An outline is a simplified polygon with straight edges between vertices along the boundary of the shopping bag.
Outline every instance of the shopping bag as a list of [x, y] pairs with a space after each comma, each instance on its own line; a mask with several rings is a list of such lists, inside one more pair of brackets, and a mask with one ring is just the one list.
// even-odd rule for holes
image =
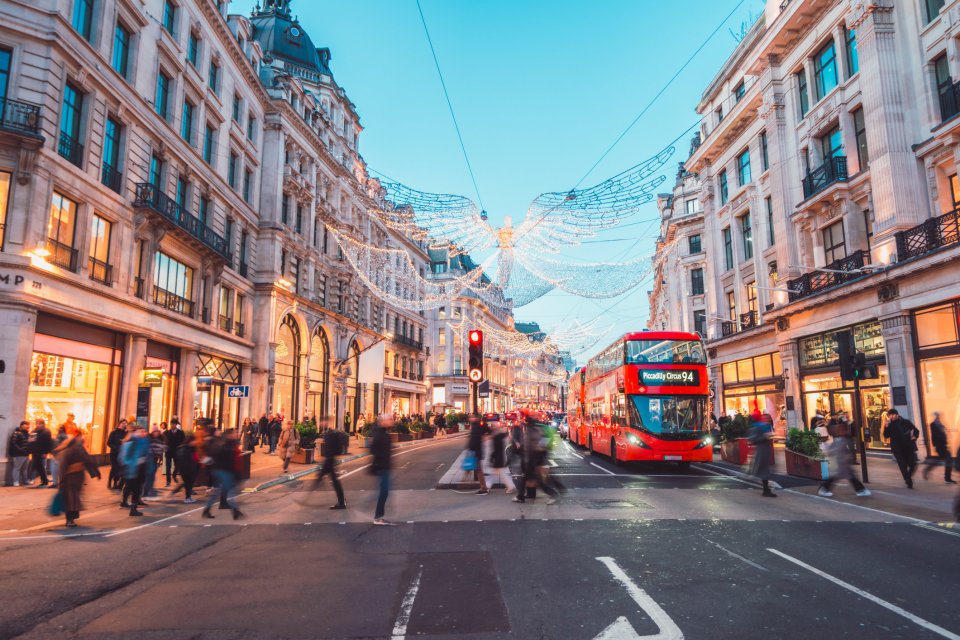
[[62, 498], [60, 491], [55, 491], [52, 501], [49, 507], [49, 512], [51, 516], [58, 516], [62, 514], [63, 510]]
[[464, 471], [473, 471], [477, 469], [477, 460], [475, 452], [471, 451], [467, 451], [463, 459], [462, 463], [462, 467]]

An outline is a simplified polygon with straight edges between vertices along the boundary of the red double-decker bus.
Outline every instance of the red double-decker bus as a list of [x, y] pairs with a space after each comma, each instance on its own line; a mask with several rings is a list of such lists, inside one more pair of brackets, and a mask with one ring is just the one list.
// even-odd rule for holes
[[584, 399], [586, 368], [582, 367], [573, 372], [568, 382], [568, 439], [579, 445], [584, 446], [587, 441], [587, 432], [585, 418], [585, 397]]
[[708, 407], [708, 385], [705, 350], [701, 338], [693, 333], [644, 331], [625, 335], [588, 362], [582, 377], [582, 426], [578, 441], [592, 451], [610, 456], [613, 461], [675, 461], [685, 465], [692, 461], [712, 461], [712, 439], [709, 432]]

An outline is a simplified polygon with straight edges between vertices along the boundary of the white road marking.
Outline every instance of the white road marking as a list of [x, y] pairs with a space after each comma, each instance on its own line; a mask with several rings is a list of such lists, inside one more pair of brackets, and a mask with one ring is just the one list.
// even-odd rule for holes
[[608, 470], [595, 463], [591, 462], [590, 461], [590, 465], [594, 466], [596, 468], [601, 470], [610, 475], [617, 475], [616, 473]]
[[792, 489], [783, 489], [782, 492], [787, 492], [798, 495], [804, 496], [811, 499], [828, 501], [833, 504], [845, 505], [851, 507], [898, 518], [912, 522], [916, 524], [927, 524], [927, 521], [882, 510], [864, 505], [825, 498], [814, 494], [809, 494]]
[[402, 602], [392, 633], [392, 640], [404, 640], [415, 600], [419, 588], [424, 566], [420, 565], [416, 576], [410, 586]]
[[[642, 589], [636, 585], [614, 559], [609, 557], [597, 557], [596, 559], [605, 565], [617, 581], [623, 585], [631, 597], [644, 611], [658, 627], [659, 631], [658, 635], [642, 637], [651, 640], [683, 640], [683, 633], [665, 611]], [[605, 630], [596, 640], [624, 640], [641, 638], [633, 629], [625, 618], [621, 617], [612, 625]], [[629, 631], [634, 634], [628, 636]]]
[[960, 537], [960, 533], [937, 526], [925, 524], [914, 523], [914, 525], [924, 529], [934, 531], [948, 535], [956, 537]]
[[903, 617], [926, 629], [951, 640], [960, 640], [960, 636], [937, 625], [921, 618], [899, 607], [820, 570], [795, 558], [775, 549], [769, 548], [767, 550], [776, 555], [821, 577], [834, 583]]
[[757, 569], [764, 571], [769, 571], [766, 568], [740, 555], [709, 539], [701, 535], [703, 539], [717, 547], [729, 555]]

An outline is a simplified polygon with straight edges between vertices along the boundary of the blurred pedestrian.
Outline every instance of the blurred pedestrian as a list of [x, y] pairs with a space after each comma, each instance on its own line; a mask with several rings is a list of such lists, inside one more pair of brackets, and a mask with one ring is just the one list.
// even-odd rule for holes
[[511, 493], [515, 491], [514, 481], [509, 468], [509, 463], [506, 453], [506, 442], [509, 434], [505, 428], [497, 428], [491, 439], [491, 447], [490, 464], [492, 471], [493, 481], [487, 484], [490, 485], [501, 483], [504, 485], [506, 493]]
[[771, 476], [770, 469], [773, 463], [773, 455], [774, 455], [772, 438], [773, 432], [773, 417], [765, 413], [761, 414], [759, 410], [755, 410], [751, 416], [750, 430], [748, 434], [754, 449], [754, 456], [752, 474], [758, 477], [762, 483], [762, 497], [778, 497], [770, 488], [770, 480]]
[[175, 453], [177, 463], [185, 494], [184, 504], [191, 504], [195, 502], [193, 495], [194, 488], [200, 469], [197, 453], [196, 434], [193, 433], [189, 434], [185, 434], [184, 440]]
[[152, 500], [159, 496], [158, 492], [155, 489], [156, 471], [161, 468], [166, 448], [161, 430], [155, 426], [149, 435], [150, 454], [147, 458], [147, 462], [145, 470], [144, 483], [142, 494], [144, 500]]
[[434, 418], [434, 425], [437, 433], [437, 437], [441, 438], [445, 437], [446, 433], [446, 420], [443, 413], [437, 413]]
[[137, 424], [136, 417], [131, 415], [128, 419], [128, 427], [133, 428], [121, 447], [119, 457], [125, 480], [123, 489], [121, 507], [130, 509], [129, 516], [140, 516], [144, 515], [136, 507], [146, 505], [142, 498], [142, 490], [145, 479], [148, 460], [151, 455], [150, 450], [150, 440], [144, 428]]
[[917, 468], [917, 446], [916, 442], [919, 436], [919, 430], [908, 420], [900, 416], [897, 409], [891, 409], [887, 412], [888, 422], [883, 432], [883, 437], [889, 440], [891, 450], [908, 489], [913, 489], [913, 482], [912, 478]]
[[8, 455], [12, 462], [12, 478], [13, 486], [16, 487], [26, 483], [26, 470], [29, 452], [29, 421], [24, 420], [20, 422], [19, 426], [10, 435], [8, 446]]
[[295, 428], [292, 420], [287, 420], [280, 434], [277, 444], [277, 449], [278, 455], [283, 461], [282, 472], [287, 473], [290, 460], [295, 454], [299, 447], [299, 434]]
[[828, 451], [833, 463], [831, 469], [830, 477], [824, 479], [817, 493], [822, 497], [833, 497], [831, 490], [833, 483], [840, 479], [847, 479], [851, 484], [859, 497], [871, 496], [871, 492], [865, 488], [853, 469], [854, 455], [852, 438], [856, 428], [848, 419], [847, 413], [841, 411], [836, 414], [827, 426], [827, 430], [832, 439]]
[[277, 413], [271, 417], [268, 428], [269, 438], [269, 454], [273, 455], [276, 454], [280, 436], [283, 429], [283, 423], [281, 418]]
[[[214, 479], [214, 486], [219, 489], [219, 499], [222, 504], [226, 504], [232, 511], [234, 520], [239, 519], [243, 514], [230, 498], [237, 484], [237, 467], [239, 455], [238, 443], [233, 431], [226, 433], [218, 433], [207, 442], [207, 454], [209, 458], [209, 469]], [[213, 504], [219, 500], [216, 493], [210, 493], [205, 507], [202, 513], [203, 518], [214, 519], [211, 511]]]
[[486, 481], [485, 474], [483, 467], [484, 438], [489, 433], [489, 429], [482, 421], [479, 415], [475, 414], [471, 414], [468, 419], [470, 426], [470, 431], [467, 446], [468, 455], [474, 455], [476, 463], [474, 471], [475, 478], [479, 481], [480, 487], [476, 493], [479, 495], [487, 495], [489, 491]]
[[372, 457], [370, 469], [371, 473], [379, 478], [379, 492], [373, 524], [378, 525], [387, 525], [394, 524], [384, 519], [386, 502], [389, 494], [390, 484], [392, 443], [388, 430], [394, 423], [393, 417], [388, 414], [383, 414], [376, 422], [371, 432], [371, 442], [369, 450]]
[[269, 429], [270, 421], [266, 413], [263, 413], [258, 421], [257, 428], [258, 442], [259, 446], [269, 446]]
[[122, 467], [119, 461], [119, 451], [127, 435], [127, 427], [128, 423], [126, 419], [121, 419], [112, 431], [108, 437], [107, 444], [109, 450], [110, 468], [108, 479], [108, 489], [121, 490], [124, 480], [123, 478]]
[[170, 423], [170, 428], [164, 432], [165, 456], [164, 466], [165, 472], [166, 486], [170, 486], [171, 480], [176, 481], [179, 474], [179, 466], [177, 460], [177, 454], [178, 450], [185, 441], [185, 435], [178, 417], [172, 417]]
[[528, 415], [525, 419], [523, 450], [524, 459], [523, 468], [524, 481], [522, 487], [518, 487], [517, 496], [513, 497], [513, 502], [524, 503], [526, 499], [535, 499], [537, 487], [548, 495], [547, 504], [555, 504], [558, 499], [558, 492], [547, 480], [548, 472], [545, 467], [547, 460], [547, 447], [542, 423], [533, 415]]
[[58, 487], [60, 479], [59, 466], [55, 454], [56, 449], [69, 437], [67, 431], [68, 427], [77, 429], [80, 433], [79, 427], [75, 424], [75, 415], [68, 412], [66, 421], [59, 426], [56, 434], [53, 438], [52, 447], [52, 454], [48, 461], [51, 484], [51, 488]]
[[[931, 443], [945, 467], [944, 478], [946, 484], [957, 484], [952, 478], [953, 460], [948, 446], [946, 430], [941, 420], [941, 416], [940, 412], [933, 412], [934, 419], [930, 425]], [[923, 478], [928, 481], [930, 472], [933, 467], [938, 465], [939, 461], [935, 459], [928, 458], [923, 473]]]
[[336, 458], [344, 453], [343, 446], [348, 437], [346, 433], [330, 427], [328, 418], [321, 421], [321, 426], [324, 426], [322, 446], [323, 450], [323, 464], [316, 478], [313, 486], [314, 490], [318, 489], [325, 475], [329, 475], [337, 498], [337, 503], [331, 506], [330, 510], [338, 510], [346, 508], [344, 492], [336, 472]]
[[97, 465], [85, 449], [83, 436], [76, 424], [64, 424], [64, 430], [67, 437], [55, 450], [61, 472], [61, 477], [59, 491], [67, 527], [76, 527], [76, 521], [82, 508], [81, 497], [85, 471], [93, 478], [97, 479], [101, 477]]
[[48, 486], [49, 482], [46, 470], [46, 459], [53, 449], [53, 442], [51, 433], [45, 424], [45, 420], [39, 418], [35, 420], [35, 426], [31, 446], [31, 466], [35, 475], [39, 476], [41, 480], [39, 486]]

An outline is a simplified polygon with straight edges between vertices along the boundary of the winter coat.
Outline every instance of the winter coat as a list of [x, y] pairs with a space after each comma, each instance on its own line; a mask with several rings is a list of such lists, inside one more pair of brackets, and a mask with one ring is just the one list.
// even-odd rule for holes
[[371, 471], [375, 473], [382, 471], [388, 471], [391, 467], [391, 456], [392, 442], [389, 433], [382, 426], [378, 425], [373, 428], [371, 435], [370, 451], [372, 458]]
[[111, 431], [107, 441], [107, 445], [111, 453], [117, 454], [127, 434], [125, 429], [118, 427]]
[[323, 435], [323, 449], [325, 458], [331, 458], [343, 454], [343, 445], [345, 432], [334, 429], [326, 429]]
[[36, 429], [34, 436], [34, 440], [32, 448], [32, 453], [42, 457], [49, 453], [53, 450], [53, 441], [51, 433], [46, 427]]
[[474, 452], [476, 454], [478, 459], [482, 458], [483, 452], [483, 436], [490, 433], [490, 429], [478, 422], [475, 422], [471, 427], [467, 449]]
[[185, 442], [185, 434], [181, 428], [170, 428], [163, 434], [166, 447], [167, 454], [171, 456], [175, 455], [176, 450]]
[[61, 475], [59, 490], [63, 504], [63, 510], [68, 513], [81, 511], [82, 507], [80, 497], [84, 480], [84, 470], [93, 478], [100, 478], [100, 473], [95, 463], [84, 447], [84, 442], [82, 436], [75, 436], [69, 438], [59, 445], [55, 452]]
[[123, 466], [124, 473], [124, 477], [129, 480], [133, 480], [142, 474], [145, 466], [150, 455], [150, 448], [151, 442], [149, 437], [133, 435], [129, 440], [125, 441], [120, 450], [120, 461]]
[[8, 457], [25, 457], [30, 453], [29, 433], [17, 427], [13, 432], [10, 437], [8, 448]]
[[910, 455], [917, 450], [916, 440], [919, 436], [919, 430], [907, 419], [900, 417], [899, 419], [890, 421], [884, 429], [884, 437], [889, 439], [891, 451], [896, 455]]
[[274, 437], [279, 437], [282, 432], [282, 424], [279, 420], [275, 420], [269, 423], [269, 436]]
[[939, 455], [944, 456], [944, 454], [947, 450], [947, 437], [945, 427], [939, 419], [937, 419], [930, 423], [931, 443], [932, 445]]
[[299, 433], [293, 428], [281, 430], [277, 447], [278, 455], [282, 458], [290, 458], [296, 453], [299, 446]]
[[256, 428], [256, 423], [248, 423], [240, 426], [240, 448], [244, 451], [253, 450], [254, 429]]

